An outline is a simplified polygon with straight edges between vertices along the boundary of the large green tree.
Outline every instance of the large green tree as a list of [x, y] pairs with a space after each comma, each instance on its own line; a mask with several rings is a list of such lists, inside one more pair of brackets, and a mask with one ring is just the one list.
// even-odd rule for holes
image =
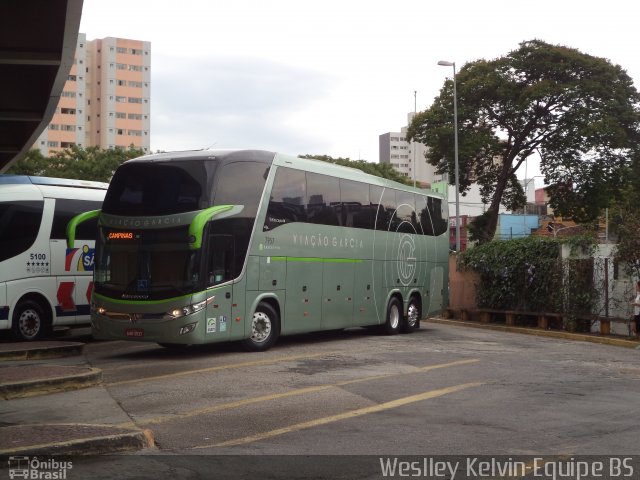
[[116, 168], [122, 163], [127, 160], [143, 155], [144, 151], [133, 147], [126, 149], [119, 148], [111, 149], [101, 149], [97, 147], [89, 147], [85, 148], [75, 146], [55, 153], [50, 157], [44, 157], [37, 149], [29, 151], [25, 156], [17, 161], [8, 169], [7, 173], [77, 179], [109, 182]]
[[341, 157], [336, 158], [326, 155], [307, 155], [298, 155], [299, 158], [315, 159], [358, 169], [366, 173], [388, 179], [405, 184], [410, 184], [408, 178], [404, 176], [394, 169], [391, 164], [385, 163], [375, 163], [362, 160], [353, 160]]
[[610, 228], [618, 237], [615, 253], [617, 260], [623, 263], [628, 273], [633, 275], [636, 279], [640, 279], [640, 158], [635, 158], [625, 177], [628, 181], [624, 188], [623, 193], [614, 203], [609, 212], [609, 218], [613, 220]]
[[[593, 220], [615, 195], [624, 181], [622, 173], [639, 145], [640, 113], [640, 97], [631, 79], [620, 66], [568, 47], [552, 45], [539, 40], [521, 42], [519, 48], [500, 58], [491, 61], [479, 60], [465, 64], [456, 77], [458, 114], [460, 191], [464, 193], [474, 181], [478, 183], [484, 201], [491, 204], [477, 231], [480, 242], [490, 241], [495, 233], [500, 204], [512, 209], [522, 206], [525, 201], [523, 189], [517, 180], [516, 173], [530, 156], [538, 152], [554, 210], [581, 222]], [[428, 146], [427, 161], [436, 167], [439, 173], [447, 173], [454, 184], [453, 80], [447, 80], [431, 107], [415, 116], [407, 136]]]

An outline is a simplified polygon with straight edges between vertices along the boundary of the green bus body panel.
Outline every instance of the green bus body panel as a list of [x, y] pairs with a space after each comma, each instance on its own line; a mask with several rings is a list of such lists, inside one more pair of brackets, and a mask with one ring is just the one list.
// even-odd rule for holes
[[[99, 338], [114, 338], [127, 339], [126, 329], [144, 328], [144, 337], [137, 340], [190, 344], [218, 342], [250, 337], [253, 312], [261, 301], [273, 302], [280, 314], [282, 335], [322, 330], [382, 324], [385, 320], [388, 302], [394, 294], [402, 298], [405, 310], [412, 295], [417, 295], [421, 299], [423, 317], [443, 309], [447, 302], [449, 231], [439, 237], [354, 228], [317, 225], [306, 223], [287, 223], [263, 232], [272, 185], [279, 166], [292, 168], [419, 194], [430, 193], [366, 174], [360, 171], [314, 160], [300, 159], [276, 154], [265, 185], [265, 191], [256, 219], [243, 270], [236, 279], [227, 284], [194, 294], [170, 299], [165, 302], [122, 301], [96, 296], [96, 300], [107, 303], [106, 307], [131, 312], [165, 311], [214, 297], [204, 311], [166, 322], [139, 321], [135, 323], [109, 321], [99, 316], [93, 319], [97, 326], [93, 333]], [[234, 214], [232, 205], [220, 205], [178, 216], [180, 224], [189, 226], [189, 233], [195, 240], [190, 245], [191, 249], [201, 248], [206, 223]], [[191, 333], [179, 336], [178, 329], [193, 323], [198, 324]], [[115, 216], [107, 223], [118, 226]], [[147, 228], [128, 224], [126, 228]]]
[[224, 212], [231, 210], [234, 206], [232, 205], [220, 205], [207, 208], [196, 215], [190, 224], [188, 232], [190, 239], [194, 239], [189, 243], [189, 248], [193, 249], [197, 249], [201, 248], [204, 229], [207, 223], [213, 219], [213, 217], [217, 216]]
[[66, 231], [67, 239], [67, 248], [73, 248], [75, 243], [76, 229], [79, 224], [86, 221], [96, 217], [100, 215], [101, 210], [94, 210], [81, 213], [72, 218], [67, 225]]

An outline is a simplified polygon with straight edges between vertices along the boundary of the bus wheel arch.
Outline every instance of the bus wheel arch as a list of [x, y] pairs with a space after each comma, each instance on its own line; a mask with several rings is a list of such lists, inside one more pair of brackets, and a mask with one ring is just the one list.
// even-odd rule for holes
[[420, 328], [420, 321], [422, 317], [422, 300], [419, 293], [412, 293], [409, 299], [405, 316], [401, 326], [401, 331], [404, 333], [410, 333]]
[[394, 335], [398, 333], [403, 323], [403, 307], [402, 296], [398, 293], [393, 293], [388, 300], [385, 319], [385, 322], [382, 326], [382, 333], [389, 335]]
[[249, 351], [265, 351], [274, 345], [279, 337], [281, 329], [281, 318], [279, 305], [276, 299], [272, 298], [265, 298], [260, 300], [253, 312], [250, 325], [250, 336], [242, 340], [242, 344], [245, 349]]
[[34, 293], [29, 293], [20, 298], [13, 309], [11, 331], [13, 339], [21, 341], [31, 341], [41, 339], [50, 334], [52, 330], [52, 325], [53, 313], [47, 300], [41, 295]]

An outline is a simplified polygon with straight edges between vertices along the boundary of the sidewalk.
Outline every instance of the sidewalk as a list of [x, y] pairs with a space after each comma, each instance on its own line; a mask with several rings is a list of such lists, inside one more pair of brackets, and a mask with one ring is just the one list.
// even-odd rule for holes
[[559, 330], [546, 330], [538, 328], [511, 326], [500, 324], [482, 323], [475, 321], [466, 321], [455, 319], [446, 319], [439, 317], [432, 317], [426, 321], [448, 325], [454, 325], [498, 331], [508, 332], [563, 339], [610, 345], [640, 350], [640, 340], [631, 338], [625, 338], [612, 335], [604, 335], [593, 333], [575, 333]]
[[[110, 453], [154, 447], [152, 432], [137, 428], [101, 384], [102, 374], [101, 370], [85, 366], [80, 356], [75, 364], [70, 364], [75, 356], [81, 355], [84, 344], [78, 342], [52, 341], [24, 343], [0, 343], [0, 426], [0, 455], [82, 455]], [[62, 359], [55, 365], [55, 358]], [[126, 429], [121, 426], [131, 424]]]

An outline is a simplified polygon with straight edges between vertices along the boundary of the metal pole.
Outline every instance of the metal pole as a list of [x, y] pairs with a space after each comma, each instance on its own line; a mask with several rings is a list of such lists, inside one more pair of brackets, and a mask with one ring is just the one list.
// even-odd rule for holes
[[458, 149], [458, 131], [457, 108], [456, 66], [452, 61], [453, 65], [454, 102], [454, 158], [455, 180], [455, 196], [456, 218], [456, 251], [461, 251], [460, 234], [460, 221], [461, 223], [459, 208], [459, 172]]
[[458, 148], [458, 132], [457, 109], [457, 92], [456, 69], [455, 62], [440, 60], [437, 65], [444, 66], [453, 66], [453, 82], [454, 92], [453, 90], [454, 102], [454, 162], [455, 184], [455, 204], [456, 226], [456, 251], [461, 251], [460, 236], [460, 224], [459, 197], [459, 171]]
[[[413, 165], [413, 186], [415, 189], [416, 185], [416, 163], [415, 156], [416, 144], [415, 140], [412, 140], [413, 146], [412, 145]], [[417, 111], [417, 91], [414, 91], [414, 118]]]

